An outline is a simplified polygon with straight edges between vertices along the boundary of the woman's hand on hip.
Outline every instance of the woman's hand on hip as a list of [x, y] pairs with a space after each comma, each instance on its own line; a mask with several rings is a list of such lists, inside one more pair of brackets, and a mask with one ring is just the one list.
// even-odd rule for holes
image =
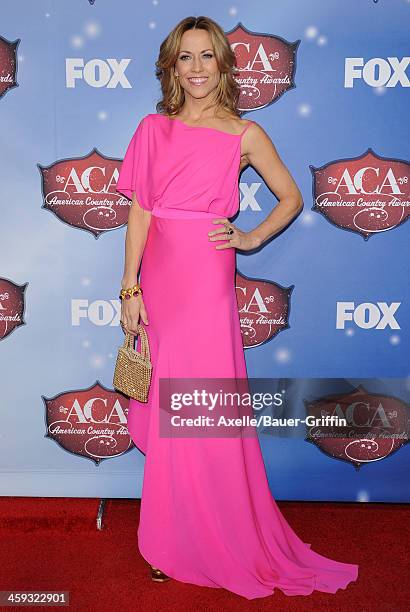
[[226, 240], [225, 244], [217, 244], [215, 248], [219, 250], [229, 248], [234, 248], [246, 251], [255, 249], [260, 245], [260, 241], [258, 239], [252, 232], [245, 232], [237, 227], [226, 218], [212, 220], [214, 224], [222, 224], [222, 227], [208, 232], [209, 240], [212, 241]]

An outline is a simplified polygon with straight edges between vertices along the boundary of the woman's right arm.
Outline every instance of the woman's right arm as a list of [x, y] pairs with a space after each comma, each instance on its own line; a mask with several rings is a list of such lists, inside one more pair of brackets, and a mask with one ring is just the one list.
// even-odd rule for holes
[[[141, 208], [136, 198], [135, 192], [133, 192], [132, 199], [132, 204], [129, 213], [125, 241], [125, 252], [124, 271], [121, 283], [122, 289], [131, 287], [138, 282], [138, 273], [146, 241], [151, 220], [151, 212]], [[148, 319], [142, 295], [138, 293], [138, 296], [121, 300], [121, 319], [125, 330], [135, 334], [140, 315], [143, 323], [148, 324]]]

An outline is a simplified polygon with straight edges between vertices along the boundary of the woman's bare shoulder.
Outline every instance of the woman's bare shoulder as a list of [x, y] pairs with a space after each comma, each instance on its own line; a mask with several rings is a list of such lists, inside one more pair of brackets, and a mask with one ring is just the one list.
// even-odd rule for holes
[[263, 127], [259, 125], [259, 123], [252, 119], [244, 118], [240, 118], [238, 117], [234, 120], [237, 127], [237, 132], [242, 133], [245, 128], [249, 128], [246, 131], [248, 135], [252, 134], [256, 136], [261, 136], [262, 134], [267, 135]]
[[254, 128], [254, 131], [265, 131], [263, 127], [256, 121], [253, 119], [249, 119], [251, 118], [247, 119], [241, 119], [241, 120], [243, 127], [245, 127], [249, 124], [251, 124], [249, 129]]

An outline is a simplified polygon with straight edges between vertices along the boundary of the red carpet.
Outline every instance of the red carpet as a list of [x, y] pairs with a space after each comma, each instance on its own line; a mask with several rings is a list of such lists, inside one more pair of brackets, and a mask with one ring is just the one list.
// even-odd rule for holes
[[[251, 610], [275, 612], [321, 610], [355, 612], [403, 612], [409, 610], [409, 537], [410, 513], [408, 505], [296, 502], [279, 502], [279, 506], [294, 530], [318, 552], [340, 561], [359, 563], [359, 580], [333, 595], [316, 592], [307, 597], [287, 597], [277, 590], [271, 597], [249, 601], [223, 589], [214, 589], [171, 581], [164, 583], [151, 583], [147, 564], [137, 550], [137, 535], [139, 500], [108, 500], [104, 514], [102, 531], [96, 530], [96, 517], [99, 500], [66, 498], [7, 498], [0, 498], [0, 590], [70, 590], [70, 609], [76, 612], [103, 612], [117, 609], [126, 612], [141, 609], [147, 612], [154, 610], [190, 611], [201, 607], [209, 611], [235, 610], [239, 612]], [[7, 607], [3, 610], [22, 609]], [[46, 607], [55, 610], [63, 607]]]

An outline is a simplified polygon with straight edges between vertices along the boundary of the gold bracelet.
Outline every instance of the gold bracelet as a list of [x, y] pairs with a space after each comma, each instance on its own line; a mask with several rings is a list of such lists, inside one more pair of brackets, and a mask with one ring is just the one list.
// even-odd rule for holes
[[143, 293], [142, 288], [137, 284], [136, 283], [133, 287], [124, 289], [121, 290], [119, 296], [120, 299], [130, 299], [132, 296], [136, 296]]

